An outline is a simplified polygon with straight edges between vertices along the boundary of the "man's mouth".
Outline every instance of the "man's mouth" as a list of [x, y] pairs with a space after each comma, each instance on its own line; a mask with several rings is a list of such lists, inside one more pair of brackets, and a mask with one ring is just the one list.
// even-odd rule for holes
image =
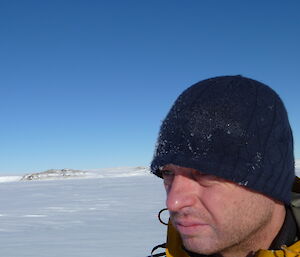
[[193, 221], [175, 221], [175, 225], [179, 233], [183, 235], [192, 235], [199, 232], [200, 230], [204, 229], [209, 226], [209, 225], [203, 222]]

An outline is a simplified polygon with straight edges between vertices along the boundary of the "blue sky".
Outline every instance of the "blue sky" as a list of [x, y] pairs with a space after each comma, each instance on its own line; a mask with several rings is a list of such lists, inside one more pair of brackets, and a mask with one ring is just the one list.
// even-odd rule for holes
[[181, 91], [197, 81], [213, 76], [231, 74], [239, 74], [259, 80], [269, 85], [279, 93], [286, 105], [294, 133], [296, 158], [300, 158], [300, 125], [299, 121], [300, 99], [300, 50], [300, 4], [298, 0], [284, 1], [275, 0], [263, 1], [229, 1], [202, 0], [186, 1], [130, 0], [90, 1], [76, 0], [26, 1], [0, 0], [0, 146], [0, 173], [20, 173], [40, 171], [52, 168], [69, 168], [84, 169], [125, 166], [149, 165], [152, 155], [159, 127], [170, 106]]

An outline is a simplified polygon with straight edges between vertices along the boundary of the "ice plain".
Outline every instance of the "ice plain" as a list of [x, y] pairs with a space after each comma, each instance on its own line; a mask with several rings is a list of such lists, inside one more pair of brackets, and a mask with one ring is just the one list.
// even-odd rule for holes
[[155, 244], [162, 243], [165, 239], [165, 227], [157, 221], [157, 212], [164, 207], [164, 192], [162, 186], [162, 181], [142, 169], [119, 168], [103, 170], [87, 177], [75, 178], [26, 181], [19, 181], [20, 177], [15, 176], [12, 183], [13, 178], [5, 177], [0, 185], [0, 256], [11, 257], [52, 257], [56, 256], [73, 257], [113, 257], [122, 256], [134, 257], [147, 256]]
[[[166, 227], [158, 222], [157, 215], [158, 211], [165, 207], [165, 194], [161, 180], [150, 174], [147, 169], [139, 168], [115, 168], [91, 171], [79, 177], [73, 177], [63, 178], [50, 176], [30, 181], [26, 180], [20, 181], [23, 176], [0, 176], [0, 256], [11, 257], [52, 257], [56, 256], [73, 257], [145, 257], [149, 255], [153, 246], [165, 241], [165, 235]], [[300, 161], [296, 160], [296, 173], [300, 175]]]

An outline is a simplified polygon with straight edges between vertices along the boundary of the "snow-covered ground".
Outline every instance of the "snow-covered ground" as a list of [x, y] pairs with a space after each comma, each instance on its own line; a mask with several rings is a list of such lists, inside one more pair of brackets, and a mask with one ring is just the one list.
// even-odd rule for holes
[[[164, 241], [165, 227], [157, 221], [157, 212], [164, 207], [164, 193], [161, 180], [140, 169], [119, 168], [121, 169], [102, 170], [102, 178], [98, 171], [92, 177], [91, 173], [87, 179], [59, 179], [28, 181], [18, 181], [0, 184], [0, 256], [11, 257], [52, 257], [56, 256], [73, 257], [117, 257], [121, 256], [128, 257], [140, 257], [148, 255], [153, 246]], [[18, 179], [22, 177], [4, 177], [0, 181]]]
[[[122, 168], [106, 169], [77, 173], [75, 177], [67, 176], [70, 172], [61, 170], [42, 173], [35, 173], [34, 181], [26, 180], [19, 180], [24, 176], [12, 176], [0, 177], [0, 237], [0, 256], [11, 257], [52, 257], [56, 256], [73, 257], [145, 257], [149, 255], [153, 246], [165, 241], [165, 233], [166, 227], [157, 221], [157, 212], [164, 207], [165, 195], [161, 180], [152, 175], [145, 169], [138, 167], [136, 168]], [[296, 171], [300, 176], [300, 161], [296, 160]]]

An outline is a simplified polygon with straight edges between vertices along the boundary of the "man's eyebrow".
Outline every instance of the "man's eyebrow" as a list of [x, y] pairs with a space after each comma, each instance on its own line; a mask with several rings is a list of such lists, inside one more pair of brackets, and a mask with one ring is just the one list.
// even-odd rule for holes
[[165, 166], [160, 166], [159, 169], [160, 171], [168, 169], [170, 169], [170, 165], [163, 165]]

